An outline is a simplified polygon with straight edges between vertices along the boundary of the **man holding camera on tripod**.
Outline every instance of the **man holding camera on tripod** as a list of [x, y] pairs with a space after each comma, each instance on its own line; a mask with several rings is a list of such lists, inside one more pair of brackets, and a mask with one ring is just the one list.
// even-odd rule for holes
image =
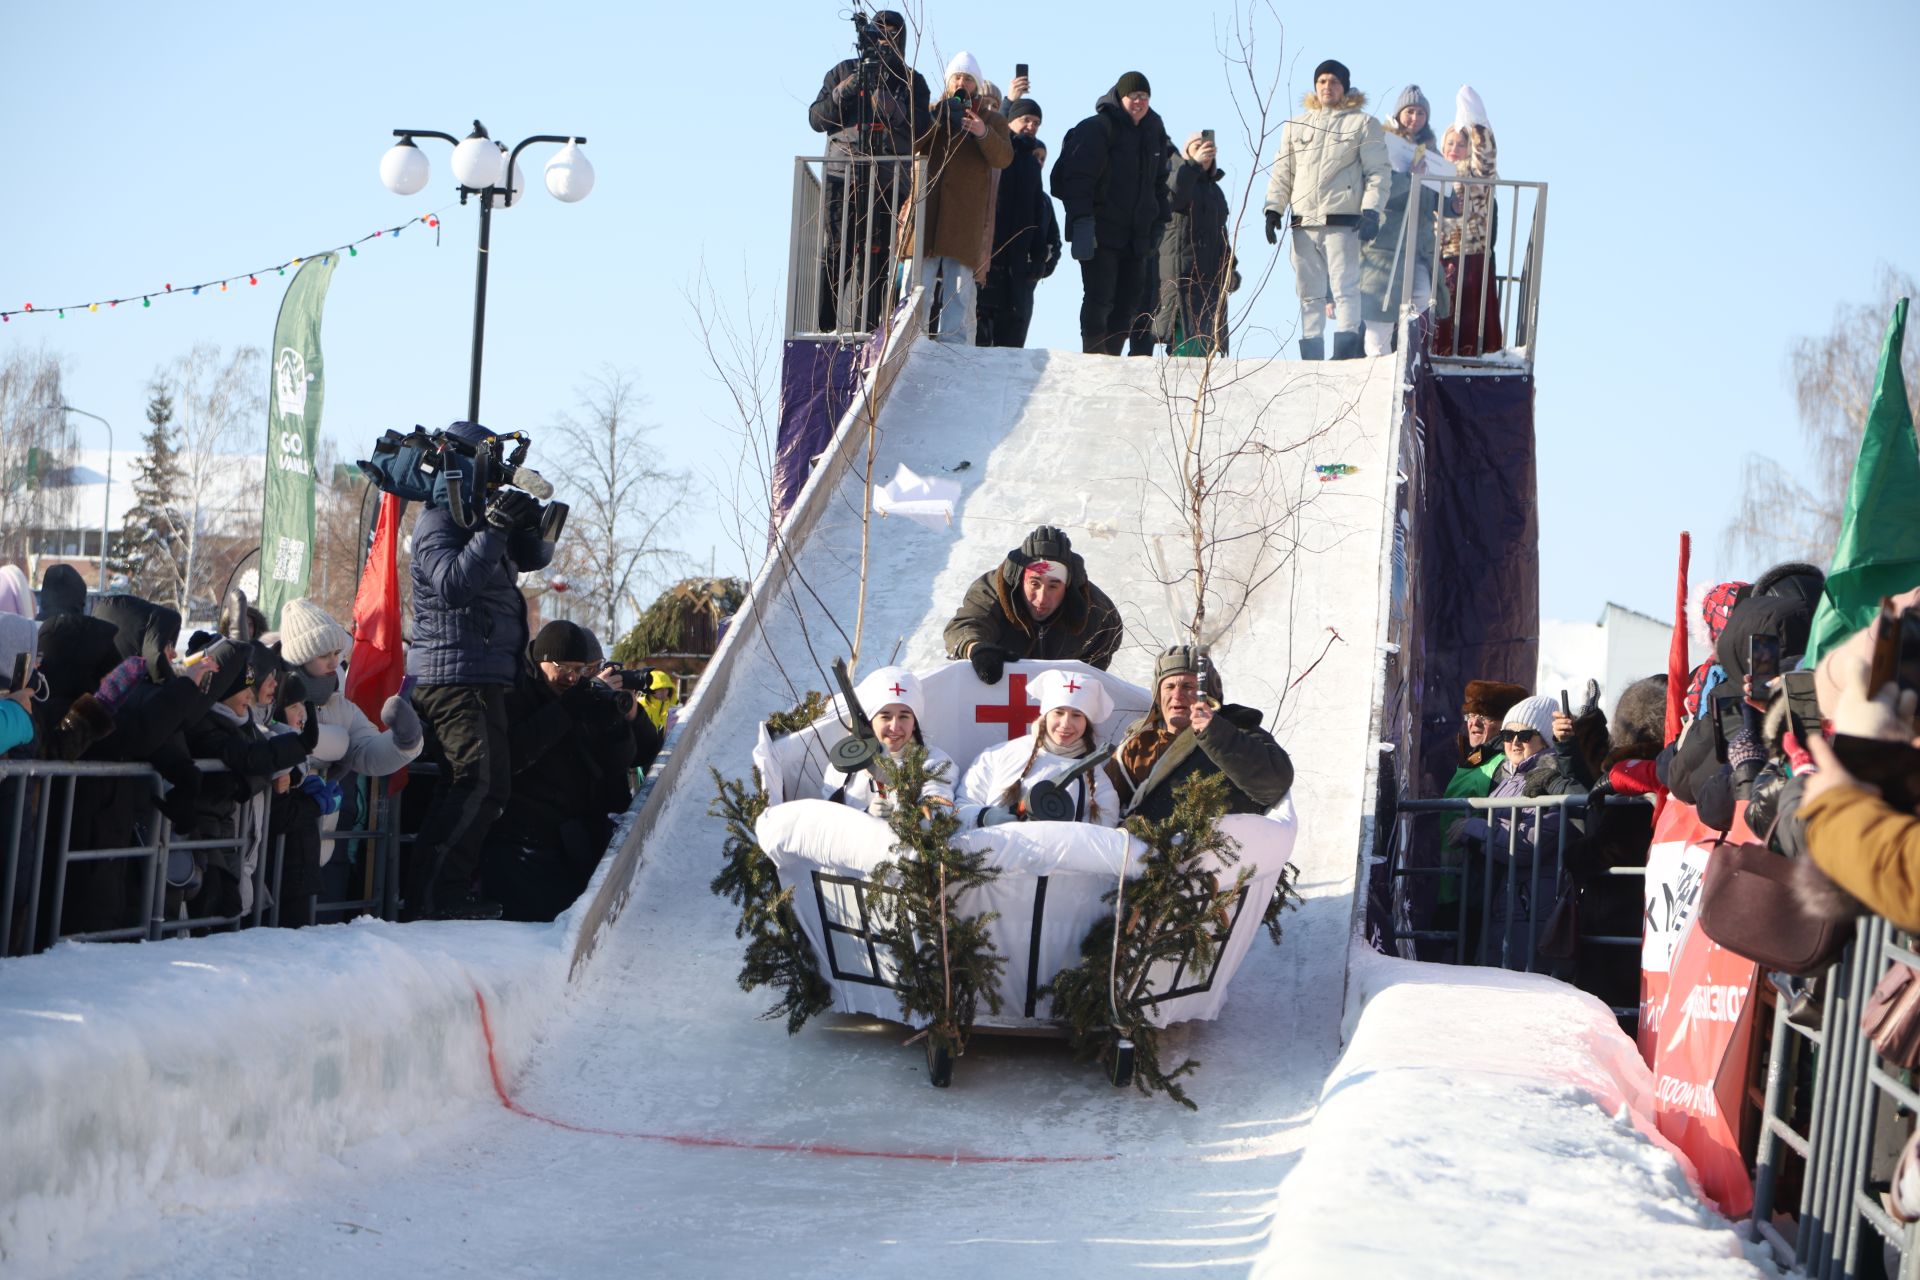
[[862, 157], [912, 157], [916, 142], [932, 124], [929, 89], [923, 77], [905, 63], [902, 53], [906, 22], [898, 12], [882, 9], [870, 18], [855, 10], [856, 57], [843, 60], [828, 71], [808, 116], [813, 130], [830, 135], [823, 207], [822, 276], [819, 322], [822, 331], [869, 331], [876, 326], [890, 278], [895, 217], [912, 193], [912, 165], [850, 161]]
[[520, 573], [544, 568], [552, 559], [553, 545], [542, 536], [542, 503], [524, 489], [509, 486], [530, 473], [498, 462], [499, 440], [478, 423], [456, 422], [445, 435], [490, 462], [474, 470], [482, 479], [460, 508], [435, 503], [421, 513], [412, 538], [413, 641], [409, 666], [421, 683], [412, 698], [426, 729], [429, 758], [443, 769], [432, 803], [422, 820], [405, 887], [407, 915], [412, 918], [475, 919], [500, 917], [500, 903], [479, 898], [473, 887], [481, 846], [508, 797], [511, 771], [507, 694], [521, 676], [529, 642], [528, 607], [516, 583]]

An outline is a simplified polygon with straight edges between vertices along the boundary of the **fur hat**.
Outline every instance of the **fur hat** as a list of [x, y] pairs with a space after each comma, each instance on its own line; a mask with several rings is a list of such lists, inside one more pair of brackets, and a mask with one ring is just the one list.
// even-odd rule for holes
[[1662, 743], [1665, 738], [1665, 720], [1668, 677], [1663, 674], [1644, 678], [1633, 683], [1622, 693], [1610, 724], [1610, 738], [1612, 746], [1617, 749], [1639, 742]]
[[1334, 59], [1326, 59], [1316, 67], [1312, 78], [1315, 85], [1322, 74], [1332, 74], [1338, 79], [1343, 89], [1350, 91], [1353, 83], [1350, 72], [1346, 65]]
[[1521, 699], [1506, 710], [1502, 723], [1503, 729], [1507, 724], [1524, 725], [1538, 733], [1544, 742], [1550, 744], [1554, 741], [1553, 718], [1559, 706], [1553, 698], [1537, 695]]
[[1048, 669], [1032, 680], [1027, 687], [1029, 695], [1038, 699], [1042, 717], [1051, 710], [1064, 707], [1079, 711], [1096, 727], [1114, 713], [1112, 700], [1101, 680], [1076, 672]]
[[1492, 680], [1474, 679], [1468, 682], [1461, 711], [1463, 715], [1479, 715], [1497, 721], [1501, 720], [1512, 706], [1528, 696], [1525, 688], [1519, 685]]
[[592, 632], [568, 620], [557, 619], [545, 623], [530, 645], [530, 656], [534, 662], [568, 662], [597, 663], [604, 657], [600, 643]]
[[924, 729], [925, 709], [924, 694], [920, 680], [911, 670], [900, 666], [887, 666], [875, 670], [862, 679], [854, 691], [863, 711], [871, 718], [887, 705], [902, 704], [913, 712], [917, 726]]
[[1118, 78], [1114, 87], [1114, 96], [1118, 99], [1123, 99], [1135, 93], [1144, 93], [1151, 94], [1151, 88], [1146, 76], [1136, 71], [1129, 71]]
[[1038, 119], [1043, 119], [1041, 106], [1032, 98], [1024, 97], [1007, 103], [1003, 114], [1009, 125], [1015, 120], [1030, 115]]
[[1203, 692], [1217, 700], [1224, 700], [1223, 684], [1218, 667], [1211, 660], [1209, 651], [1205, 646], [1177, 645], [1164, 650], [1156, 659], [1154, 671], [1154, 696], [1157, 707], [1161, 682], [1171, 675], [1193, 674], [1201, 678]]
[[948, 79], [957, 74], [965, 74], [973, 79], [976, 91], [983, 89], [985, 82], [984, 74], [977, 60], [970, 52], [963, 50], [953, 56], [946, 68], [945, 74]]
[[300, 667], [313, 660], [335, 652], [344, 652], [351, 648], [352, 637], [320, 606], [309, 598], [297, 598], [284, 603], [279, 634], [283, 657], [289, 665]]

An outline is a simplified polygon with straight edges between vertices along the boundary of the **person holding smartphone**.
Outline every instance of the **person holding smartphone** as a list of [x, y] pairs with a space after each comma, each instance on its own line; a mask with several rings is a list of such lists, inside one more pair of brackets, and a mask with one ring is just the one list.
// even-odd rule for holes
[[1224, 173], [1216, 165], [1216, 146], [1210, 129], [1190, 136], [1180, 157], [1170, 165], [1167, 182], [1172, 219], [1162, 237], [1159, 252], [1159, 304], [1155, 315], [1154, 336], [1174, 356], [1226, 355], [1228, 350], [1226, 298], [1239, 284], [1228, 227], [1229, 203], [1220, 185]]
[[974, 56], [963, 50], [953, 58], [947, 69], [944, 100], [934, 112], [932, 123], [916, 144], [916, 152], [929, 157], [926, 197], [911, 225], [922, 249], [921, 283], [928, 301], [928, 323], [936, 342], [974, 345], [977, 323], [977, 281], [987, 273], [994, 252], [995, 172], [1009, 167], [1014, 155], [1007, 121], [981, 97], [982, 72]]
[[1029, 96], [1011, 100], [1005, 111], [1014, 159], [999, 177], [995, 206], [992, 261], [979, 293], [977, 343], [982, 346], [1023, 347], [1030, 324], [1036, 284], [1052, 273], [1060, 254], [1060, 237], [1042, 174], [1042, 147], [1037, 136], [1042, 120], [1041, 106]]

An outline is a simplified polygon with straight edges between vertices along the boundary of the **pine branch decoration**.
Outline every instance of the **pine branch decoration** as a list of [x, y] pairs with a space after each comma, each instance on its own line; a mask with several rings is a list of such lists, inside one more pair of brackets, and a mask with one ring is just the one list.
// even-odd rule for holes
[[[1195, 1073], [1201, 1063], [1189, 1057], [1170, 1068], [1161, 1061], [1163, 1030], [1149, 1021], [1150, 1000], [1182, 965], [1186, 973], [1211, 970], [1227, 940], [1235, 903], [1252, 876], [1244, 867], [1223, 883], [1220, 870], [1239, 861], [1237, 844], [1218, 827], [1228, 808], [1228, 783], [1221, 774], [1194, 774], [1177, 786], [1172, 814], [1160, 822], [1130, 817], [1124, 828], [1147, 846], [1138, 877], [1126, 883], [1117, 953], [1112, 913], [1095, 924], [1082, 944], [1080, 964], [1059, 973], [1041, 993], [1051, 998], [1054, 1016], [1065, 1023], [1075, 1056], [1110, 1066], [1116, 1038], [1131, 1040], [1135, 1051], [1134, 1084], [1144, 1095], [1161, 1092], [1190, 1109], [1198, 1108], [1178, 1081]], [[1277, 942], [1279, 913], [1286, 903], [1289, 879], [1285, 873], [1262, 917]], [[1116, 903], [1116, 890], [1109, 890], [1104, 901]]]
[[995, 1014], [1003, 1007], [999, 987], [1006, 960], [994, 950], [988, 929], [998, 913], [963, 914], [957, 906], [961, 896], [994, 880], [999, 872], [987, 866], [986, 853], [957, 851], [951, 843], [960, 826], [950, 805], [922, 803], [928, 781], [937, 775], [927, 769], [925, 749], [912, 745], [900, 758], [882, 760], [896, 804], [887, 821], [895, 837], [894, 858], [876, 867], [870, 876], [869, 908], [876, 914], [875, 940], [885, 948], [895, 973], [903, 1016], [928, 1024], [922, 1033], [957, 1058], [963, 1053], [982, 999]]
[[738, 984], [746, 992], [763, 986], [775, 990], [780, 998], [760, 1016], [769, 1020], [785, 1017], [789, 1035], [796, 1033], [809, 1017], [832, 1007], [832, 990], [820, 972], [811, 946], [793, 912], [791, 888], [782, 888], [772, 861], [758, 845], [754, 824], [767, 807], [767, 797], [758, 768], [753, 769], [751, 791], [740, 780], [727, 780], [709, 766], [718, 791], [708, 813], [724, 819], [727, 833], [721, 870], [710, 883], [711, 891], [742, 908], [734, 935], [748, 939]]
[[770, 736], [776, 738], [782, 737], [808, 727], [828, 715], [833, 707], [819, 690], [808, 690], [796, 707], [788, 711], [774, 712], [764, 722]]

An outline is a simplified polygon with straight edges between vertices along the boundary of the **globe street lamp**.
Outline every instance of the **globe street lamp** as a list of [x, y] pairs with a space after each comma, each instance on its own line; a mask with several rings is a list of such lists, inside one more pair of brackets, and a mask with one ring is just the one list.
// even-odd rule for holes
[[106, 479], [103, 502], [102, 534], [99, 561], [99, 575], [98, 588], [99, 594], [104, 596], [107, 591], [107, 558], [111, 508], [111, 479], [113, 440], [111, 424], [106, 419], [95, 414], [66, 405], [60, 405], [62, 413], [82, 415], [101, 423], [107, 430], [108, 444], [105, 473]]
[[593, 169], [579, 146], [587, 140], [581, 136], [531, 135], [510, 149], [490, 138], [481, 122], [475, 119], [472, 131], [464, 140], [436, 130], [397, 129], [392, 132], [400, 140], [383, 155], [380, 165], [381, 180], [388, 189], [402, 196], [415, 194], [427, 185], [431, 165], [416, 144], [415, 138], [436, 138], [454, 145], [451, 165], [463, 206], [471, 195], [481, 197], [468, 414], [466, 420], [478, 423], [488, 265], [490, 253], [490, 216], [493, 208], [510, 208], [524, 192], [524, 179], [517, 162], [520, 152], [532, 143], [563, 143], [562, 149], [545, 165], [545, 183], [551, 195], [565, 203], [575, 203], [590, 194], [594, 180]]

